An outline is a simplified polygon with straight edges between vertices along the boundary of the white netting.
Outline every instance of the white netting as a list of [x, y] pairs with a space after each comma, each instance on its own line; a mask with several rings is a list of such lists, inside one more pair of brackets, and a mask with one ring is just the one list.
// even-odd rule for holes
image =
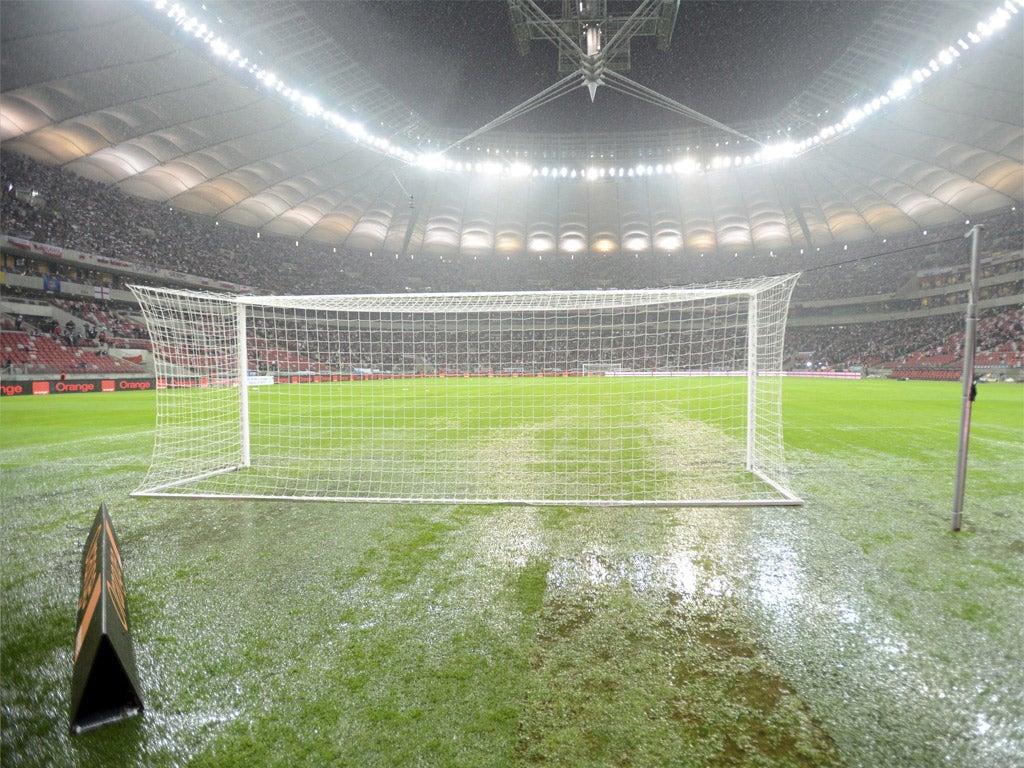
[[149, 325], [158, 380], [157, 436], [151, 468], [138, 494], [294, 499], [573, 504], [754, 504], [799, 503], [786, 486], [780, 412], [782, 342], [789, 300], [797, 275], [699, 287], [628, 291], [253, 297], [134, 287]]

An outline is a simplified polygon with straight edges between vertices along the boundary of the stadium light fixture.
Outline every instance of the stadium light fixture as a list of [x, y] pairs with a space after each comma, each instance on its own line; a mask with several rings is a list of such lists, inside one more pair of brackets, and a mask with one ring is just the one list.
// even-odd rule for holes
[[[443, 153], [419, 153], [373, 134], [360, 124], [324, 107], [317, 97], [292, 87], [272, 71], [251, 59], [216, 33], [212, 22], [203, 21], [202, 14], [208, 12], [204, 4], [200, 12], [194, 13], [180, 2], [168, 4], [167, 0], [152, 0], [154, 9], [183, 31], [202, 41], [209, 47], [211, 56], [246, 71], [267, 90], [276, 93], [301, 109], [311, 118], [322, 120], [331, 128], [345, 132], [351, 139], [371, 149], [428, 170], [461, 173], [469, 172], [514, 178], [533, 177], [565, 179], [630, 178], [678, 173], [689, 174], [769, 163], [791, 158], [843, 136], [869, 117], [894, 101], [908, 97], [943, 66], [949, 66], [969, 50], [1006, 27], [1024, 6], [1024, 0], [1005, 0], [954, 43], [938, 51], [926, 64], [895, 80], [887, 91], [848, 109], [844, 120], [817, 129], [812, 135], [796, 141], [786, 129], [786, 138], [775, 144], [763, 144], [755, 139], [751, 139], [762, 146], [752, 155], [715, 155], [703, 163], [690, 156], [691, 147], [686, 148], [686, 154], [673, 162], [654, 166], [638, 164], [633, 168], [596, 165], [589, 168], [538, 168], [522, 161], [474, 163], [450, 159]], [[585, 56], [605, 57], [622, 43], [613, 36], [606, 45], [597, 26], [588, 29], [587, 51], [579, 50]], [[500, 149], [477, 147], [479, 151], [500, 156]], [[636, 85], [619, 75], [623, 87]], [[819, 116], [828, 114], [831, 110], [825, 109]]]
[[529, 164], [521, 162], [514, 162], [509, 165], [509, 172], [512, 177], [519, 178], [530, 176], [532, 170]]
[[419, 154], [416, 159], [416, 165], [427, 170], [437, 171], [444, 170], [447, 162], [445, 157], [439, 153], [429, 153], [425, 154]]
[[317, 99], [312, 96], [303, 96], [301, 99], [301, 104], [304, 111], [309, 115], [315, 117], [322, 115], [324, 110]]

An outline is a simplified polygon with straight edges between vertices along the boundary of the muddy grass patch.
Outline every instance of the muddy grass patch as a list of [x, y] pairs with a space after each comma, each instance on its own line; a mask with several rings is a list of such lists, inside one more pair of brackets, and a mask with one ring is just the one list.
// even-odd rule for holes
[[745, 470], [745, 444], [722, 430], [699, 421], [685, 420], [668, 416], [641, 426], [626, 424], [591, 413], [585, 417], [570, 407], [557, 414], [533, 423], [494, 430], [483, 443], [465, 446], [458, 475], [466, 479], [466, 498], [553, 500], [606, 501], [694, 500], [770, 497], [774, 495], [762, 482]]
[[542, 610], [535, 645], [530, 657], [530, 679], [520, 721], [517, 759], [523, 765], [632, 766], [842, 766], [832, 741], [751, 636], [739, 607], [731, 597], [687, 596], [663, 589], [636, 590], [631, 584], [612, 581], [584, 591], [550, 590]]

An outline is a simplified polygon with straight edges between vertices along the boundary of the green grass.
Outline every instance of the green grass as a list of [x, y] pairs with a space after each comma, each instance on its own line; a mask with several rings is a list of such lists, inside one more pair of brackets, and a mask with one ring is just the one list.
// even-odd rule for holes
[[[959, 385], [921, 382], [785, 381], [786, 442], [793, 483], [806, 506], [741, 510], [260, 503], [130, 499], [150, 462], [154, 402], [151, 392], [0, 399], [3, 522], [0, 633], [0, 763], [5, 766], [695, 766], [1016, 766], [1024, 749], [1024, 611], [1024, 387], [983, 385], [973, 415], [963, 532], [949, 532], [960, 405]], [[141, 717], [73, 738], [68, 733], [71, 657], [82, 543], [100, 502], [106, 501], [121, 541], [145, 712]]]
[[[336, 500], [396, 499], [409, 500], [454, 499], [473, 501], [528, 499], [565, 503], [640, 501], [665, 503], [683, 499], [782, 500], [785, 495], [746, 470], [746, 380], [739, 377], [533, 377], [388, 380], [250, 388], [251, 463], [243, 470], [233, 471], [242, 460], [237, 395], [231, 388], [168, 391], [163, 395], [166, 430], [157, 433], [161, 457], [145, 485], [152, 492], [289, 499], [311, 496]], [[758, 435], [763, 450], [778, 439]], [[778, 382], [760, 384], [778, 393]]]

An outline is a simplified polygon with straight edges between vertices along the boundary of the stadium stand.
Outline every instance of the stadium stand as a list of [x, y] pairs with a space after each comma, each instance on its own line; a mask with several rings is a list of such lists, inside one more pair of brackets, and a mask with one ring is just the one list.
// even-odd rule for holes
[[[136, 364], [108, 356], [109, 349], [148, 351], [143, 321], [129, 306], [105, 299], [112, 290], [121, 293], [127, 282], [155, 284], [155, 270], [171, 270], [170, 274], [227, 280], [260, 292], [305, 293], [403, 292], [413, 290], [525, 290], [579, 288], [633, 288], [702, 283], [762, 273], [804, 272], [793, 298], [786, 356], [791, 367], [824, 370], [866, 369], [908, 378], [957, 378], [960, 368], [963, 318], [969, 277], [963, 237], [965, 226], [948, 226], [913, 235], [735, 259], [703, 255], [608, 257], [598, 254], [476, 260], [471, 258], [417, 259], [413, 256], [360, 253], [302, 241], [286, 241], [126, 196], [113, 188], [0, 149], [0, 181], [3, 191], [2, 220], [4, 234], [42, 247], [29, 252], [5, 249], [2, 264], [5, 272], [42, 280], [39, 291], [5, 285], [4, 297], [43, 302], [45, 316], [71, 317], [82, 335], [53, 342], [16, 332], [10, 311], [4, 317], [4, 345], [14, 365], [35, 372], [140, 370]], [[1024, 294], [1021, 215], [1012, 208], [986, 218], [980, 292], [984, 312], [978, 335], [978, 366], [1008, 370], [1024, 366], [1020, 308]], [[252, 367], [265, 370], [312, 370], [339, 362], [311, 360], [298, 349], [281, 349], [252, 338]], [[122, 266], [116, 270], [46, 258], [46, 246], [77, 249]], [[82, 286], [93, 293], [92, 301], [45, 290], [47, 278]], [[431, 364], [443, 369], [447, 362], [436, 358]], [[180, 364], [188, 368], [186, 350]]]
[[20, 372], [28, 374], [44, 374], [58, 372], [67, 374], [122, 375], [140, 374], [145, 372], [141, 366], [107, 354], [102, 349], [72, 346], [66, 346], [49, 335], [4, 329], [2, 333], [2, 345], [5, 364], [7, 360]]

